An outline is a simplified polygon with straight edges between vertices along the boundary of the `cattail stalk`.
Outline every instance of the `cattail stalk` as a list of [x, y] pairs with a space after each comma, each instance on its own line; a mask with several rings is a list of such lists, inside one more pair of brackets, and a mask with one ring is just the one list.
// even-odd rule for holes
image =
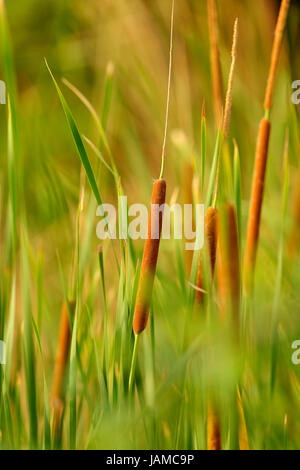
[[[187, 162], [184, 166], [183, 171], [183, 203], [192, 206], [194, 201], [193, 192], [193, 186], [194, 170], [193, 166], [191, 162]], [[185, 259], [186, 271], [188, 274], [191, 270], [193, 256], [193, 252], [190, 250], [185, 250]], [[195, 222], [194, 224], [194, 218], [192, 213], [191, 216], [191, 223], [194, 229]]]
[[[221, 319], [224, 321], [227, 316], [231, 317], [234, 330], [235, 337], [238, 341], [239, 327], [240, 303], [240, 273], [239, 248], [237, 222], [235, 209], [232, 204], [227, 203], [225, 207], [220, 212], [218, 216], [218, 260], [217, 264], [218, 272], [218, 282], [219, 300]], [[220, 417], [213, 403], [209, 402], [208, 406], [207, 427], [207, 445], [209, 450], [217, 450], [221, 449], [221, 422]], [[242, 435], [246, 435], [245, 427], [242, 426]]]
[[[209, 258], [212, 280], [214, 276], [216, 258], [217, 238], [217, 211], [214, 207], [209, 207], [206, 214], [205, 221], [205, 233], [208, 246]], [[200, 252], [199, 257], [197, 275], [197, 281], [196, 285], [198, 289], [203, 289], [203, 279], [202, 260]], [[202, 304], [204, 300], [204, 293], [200, 290], [196, 290], [195, 299], [195, 304]]]
[[144, 248], [142, 263], [134, 314], [133, 321], [133, 329], [135, 336], [135, 340], [133, 352], [132, 361], [129, 379], [129, 392], [132, 388], [135, 368], [137, 358], [138, 340], [139, 336], [146, 327], [148, 320], [154, 281], [158, 257], [162, 226], [163, 216], [163, 206], [165, 202], [166, 192], [166, 181], [162, 179], [154, 181], [148, 225], [148, 233]]
[[[237, 345], [239, 347], [239, 337], [240, 329], [239, 324], [240, 314], [241, 286], [240, 271], [239, 244], [238, 229], [236, 211], [232, 204], [227, 204], [220, 222], [219, 232], [220, 236], [218, 259], [218, 281], [220, 309], [222, 320], [229, 314], [231, 318], [233, 327], [233, 331]], [[239, 448], [246, 451], [249, 447], [248, 442], [248, 438], [244, 413], [239, 388], [237, 385], [236, 392], [237, 411], [239, 422], [239, 434], [238, 432]]]
[[215, 0], [208, 0], [207, 4], [208, 14], [208, 19], [210, 42], [210, 51], [211, 65], [213, 88], [214, 109], [215, 115], [215, 119], [218, 127], [220, 126], [222, 118], [223, 100], [223, 93], [222, 78], [220, 62], [218, 46], [218, 36], [217, 13]]
[[289, 248], [289, 253], [291, 257], [297, 256], [299, 249], [300, 223], [300, 174], [296, 174], [295, 187], [293, 198], [293, 225], [292, 230], [290, 234], [288, 246]]
[[[136, 335], [140, 334], [146, 327], [148, 318], [151, 300], [154, 280], [158, 256], [160, 240], [162, 227], [163, 213], [162, 207], [165, 203], [166, 189], [166, 182], [164, 179], [160, 179], [154, 182], [152, 196], [148, 225], [148, 235], [145, 244], [141, 268], [140, 278], [133, 320], [133, 330]], [[155, 234], [156, 238], [153, 238], [153, 221], [158, 228], [158, 233]], [[154, 231], [155, 233], [157, 228], [156, 226]]]
[[274, 37], [271, 61], [264, 103], [265, 115], [261, 122], [258, 137], [256, 152], [249, 213], [245, 255], [244, 274], [244, 287], [247, 292], [252, 292], [256, 258], [259, 236], [261, 213], [263, 200], [265, 177], [267, 163], [270, 132], [270, 113], [272, 105], [275, 80], [276, 72], [278, 64], [280, 51], [290, 3], [290, 0], [282, 0]]
[[239, 423], [239, 446], [240, 450], [249, 450], [248, 434], [247, 431], [245, 418], [243, 406], [239, 388], [237, 385], [237, 401], [238, 405]]
[[258, 137], [255, 162], [254, 173], [252, 184], [252, 188], [249, 213], [246, 247], [244, 270], [244, 278], [246, 290], [252, 290], [253, 276], [255, 265], [258, 241], [259, 237], [260, 221], [264, 190], [264, 186], [268, 151], [271, 122], [264, 117], [261, 122]]
[[[232, 59], [228, 82], [226, 97], [224, 118], [223, 121], [223, 133], [226, 139], [228, 138], [228, 134], [231, 114], [233, 81], [237, 54], [238, 30], [238, 19], [236, 19], [234, 26], [232, 46]], [[214, 272], [214, 267], [216, 256], [216, 210], [211, 206], [208, 210], [207, 215], [208, 220], [206, 221], [209, 247], [210, 251], [210, 259], [212, 271], [212, 275]], [[197, 286], [199, 289], [203, 289], [203, 279], [201, 253], [199, 257], [197, 276]], [[215, 186], [215, 194], [214, 201], [216, 201], [220, 175], [220, 161], [218, 161], [218, 165]], [[195, 300], [196, 303], [202, 303], [204, 298], [203, 293], [201, 290], [196, 291]], [[215, 6], [212, 6], [212, 10], [216, 7]]]
[[219, 225], [218, 229], [219, 237], [218, 264], [218, 283], [220, 310], [222, 318], [229, 312], [232, 316], [236, 330], [238, 331], [240, 307], [240, 273], [239, 250], [239, 245], [236, 212], [234, 206], [231, 204], [227, 203], [219, 219]]
[[271, 110], [272, 106], [276, 72], [278, 65], [280, 52], [286, 23], [290, 4], [290, 0], [282, 0], [274, 36], [272, 53], [271, 58], [271, 62], [266, 91], [265, 95], [264, 108], [266, 110]]
[[211, 401], [208, 402], [207, 423], [207, 450], [222, 450], [221, 433], [221, 424], [219, 415], [216, 411], [216, 407], [212, 405]]
[[[221, 146], [222, 150], [223, 144], [227, 144], [228, 140], [229, 129], [230, 123], [232, 103], [232, 97], [233, 83], [236, 61], [237, 54], [238, 34], [238, 19], [236, 18], [234, 25], [232, 45], [231, 55], [232, 57], [230, 70], [229, 74], [228, 83], [226, 94], [225, 106], [224, 117], [222, 126], [222, 130], [221, 137], [222, 135]], [[214, 195], [214, 200], [213, 205], [215, 205], [217, 200], [218, 194], [220, 175], [221, 170], [220, 167], [221, 163], [219, 158], [218, 160], [217, 172], [216, 177]], [[228, 153], [224, 152], [224, 162], [226, 163], [225, 157]], [[231, 164], [227, 161], [228, 166]]]
[[61, 426], [61, 422], [64, 406], [64, 396], [63, 389], [71, 340], [71, 333], [69, 311], [73, 317], [76, 303], [73, 299], [69, 301], [69, 307], [65, 301], [62, 308], [60, 329], [57, 353], [55, 365], [53, 382], [52, 393], [53, 419], [53, 435], [55, 439], [58, 437]]
[[[150, 211], [148, 225], [148, 236], [145, 242], [142, 264], [135, 308], [133, 322], [133, 330], [135, 335], [135, 339], [129, 378], [129, 392], [131, 391], [133, 383], [138, 347], [138, 340], [139, 336], [146, 327], [149, 315], [154, 281], [158, 256], [162, 226], [163, 214], [163, 206], [165, 202], [166, 192], [166, 182], [163, 178], [165, 161], [165, 154], [168, 124], [170, 95], [172, 67], [173, 33], [174, 25], [174, 13], [175, 1], [172, 0], [171, 23], [170, 39], [169, 58], [169, 67], [166, 112], [164, 135], [162, 149], [160, 178], [154, 182], [153, 187]], [[152, 231], [153, 225], [153, 220], [156, 227]]]

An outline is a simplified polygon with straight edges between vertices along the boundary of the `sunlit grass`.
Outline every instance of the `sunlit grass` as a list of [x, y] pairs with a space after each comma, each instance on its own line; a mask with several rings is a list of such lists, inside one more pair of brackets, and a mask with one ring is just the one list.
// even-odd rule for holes
[[[298, 185], [299, 125], [297, 110], [289, 100], [290, 66], [295, 51], [282, 50], [275, 89], [268, 164], [253, 292], [249, 293], [237, 275], [241, 298], [238, 321], [220, 321], [222, 300], [219, 265], [212, 279], [208, 240], [201, 252], [203, 303], [195, 305], [199, 252], [194, 253], [189, 272], [183, 240], [161, 240], [149, 320], [134, 352], [135, 337], [132, 328], [140, 277], [143, 242], [130, 240], [98, 240], [96, 236], [96, 207], [105, 201], [117, 204], [121, 195], [128, 195], [128, 201], [149, 204], [153, 180], [160, 172], [168, 72], [169, 25], [171, 3], [167, 2], [115, 2], [105, 0], [101, 9], [96, 1], [84, 10], [78, 0], [70, 10], [53, 1], [54, 19], [49, 12], [49, 31], [39, 26], [36, 32], [21, 27], [25, 18], [35, 23], [41, 12], [36, 0], [31, 0], [32, 13], [21, 11], [15, 16], [15, 5], [0, 0], [1, 68], [7, 89], [7, 106], [1, 110], [1, 182], [0, 339], [6, 341], [6, 364], [0, 366], [0, 448], [153, 449], [207, 449], [207, 409], [213, 409], [220, 428], [220, 438], [222, 449], [244, 447], [247, 440], [251, 449], [299, 448], [300, 396], [300, 369], [291, 362], [293, 340], [299, 339], [299, 243], [293, 251], [290, 246], [300, 230], [292, 197]], [[167, 199], [183, 202], [185, 189], [207, 208], [215, 208], [222, 217], [223, 247], [231, 243], [224, 203], [229, 202], [236, 219], [237, 251], [235, 259], [242, 276], [255, 145], [267, 73], [274, 23], [267, 8], [257, 12], [252, 1], [229, 1], [241, 23], [232, 92], [232, 113], [228, 140], [216, 122], [213, 98], [206, 2], [176, 2], [169, 126], [171, 137], [167, 139], [164, 177], [167, 182]], [[73, 318], [69, 310], [70, 339], [61, 393], [62, 404], [61, 433], [54, 435], [54, 412], [52, 388], [58, 344], [61, 308], [74, 298], [76, 305]], [[223, 78], [230, 74], [232, 29], [235, 17], [220, 5], [218, 39]], [[190, 188], [186, 188], [185, 168], [193, 170]], [[266, 37], [258, 57], [256, 41]], [[300, 20], [298, 10], [292, 9], [294, 23]], [[233, 333], [239, 322], [238, 341]]]

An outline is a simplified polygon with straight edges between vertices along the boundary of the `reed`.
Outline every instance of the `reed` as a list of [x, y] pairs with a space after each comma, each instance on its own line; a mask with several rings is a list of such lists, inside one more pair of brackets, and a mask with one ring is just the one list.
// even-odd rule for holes
[[[215, 265], [216, 257], [217, 232], [216, 225], [216, 218], [217, 212], [214, 206], [216, 203], [220, 174], [220, 162], [218, 159], [215, 186], [214, 204], [208, 208], [206, 218], [206, 235], [208, 243], [211, 268], [212, 277], [213, 277]], [[231, 114], [233, 82], [237, 53], [238, 31], [238, 19], [235, 20], [233, 35], [232, 48], [231, 54], [232, 58], [226, 95], [225, 108], [223, 123], [223, 133], [226, 140], [228, 138], [228, 134]], [[197, 283], [196, 285], [198, 289], [195, 296], [195, 302], [198, 304], [203, 302], [204, 296], [202, 291], [203, 287], [203, 279], [201, 253], [200, 252], [199, 257], [197, 275]], [[211, 7], [214, 9], [215, 5]]]
[[277, 22], [275, 32], [273, 43], [273, 47], [272, 51], [270, 68], [267, 83], [266, 91], [265, 95], [264, 108], [266, 111], [270, 111], [272, 107], [273, 101], [273, 97], [276, 74], [278, 65], [281, 47], [289, 9], [290, 4], [290, 0], [282, 0]]
[[218, 128], [220, 125], [222, 120], [223, 108], [223, 92], [222, 77], [218, 45], [218, 30], [217, 13], [216, 4], [215, 0], [208, 0], [207, 4], [208, 16], [209, 33], [210, 41], [210, 52], [211, 68], [212, 76], [213, 96], [215, 119]]
[[274, 36], [271, 60], [264, 103], [265, 115], [261, 121], [258, 136], [252, 184], [248, 222], [247, 235], [244, 265], [244, 286], [246, 292], [251, 293], [253, 286], [256, 258], [258, 245], [260, 226], [261, 213], [263, 201], [265, 178], [267, 163], [271, 124], [270, 119], [270, 113], [272, 106], [275, 80], [281, 46], [289, 8], [290, 4], [290, 0], [282, 0]]
[[239, 245], [236, 212], [233, 204], [227, 203], [219, 218], [218, 231], [219, 235], [218, 256], [218, 286], [220, 313], [223, 320], [229, 312], [232, 317], [235, 330], [238, 331], [239, 327], [240, 299], [240, 274]]
[[246, 248], [244, 266], [244, 270], [245, 290], [252, 290], [253, 279], [259, 235], [261, 211], [262, 207], [267, 159], [271, 124], [269, 120], [264, 117], [261, 121], [258, 137], [255, 161], [254, 174], [252, 182], [252, 190], [250, 204], [247, 234]]
[[[183, 170], [183, 179], [182, 183], [183, 189], [183, 203], [186, 204], [193, 205], [194, 200], [193, 193], [193, 187], [194, 169], [192, 163], [189, 161], [185, 163]], [[190, 274], [191, 270], [193, 257], [193, 252], [189, 250], [185, 250], [185, 258], [186, 272]], [[195, 224], [194, 218], [192, 213], [192, 218], [191, 222], [194, 230]]]
[[220, 415], [216, 412], [216, 408], [209, 400], [208, 404], [207, 419], [207, 450], [222, 450], [221, 432], [221, 428]]
[[[217, 164], [216, 176], [214, 184], [214, 197], [213, 204], [215, 207], [217, 200], [220, 181], [221, 163], [231, 171], [230, 170], [231, 165], [229, 160], [228, 139], [230, 122], [231, 116], [232, 100], [233, 82], [235, 70], [237, 54], [238, 34], [238, 20], [237, 17], [234, 24], [233, 33], [232, 45], [231, 54], [231, 63], [226, 94], [223, 123], [220, 126], [220, 152], [223, 158], [222, 163], [218, 155], [218, 159]], [[227, 183], [227, 179], [223, 181]]]
[[[214, 207], [209, 207], [206, 214], [205, 219], [205, 235], [208, 247], [209, 259], [210, 266], [211, 272], [211, 277], [213, 280], [214, 275], [216, 259], [217, 239], [217, 211]], [[195, 304], [198, 305], [203, 303], [204, 299], [204, 295], [203, 288], [204, 288], [203, 279], [202, 258], [200, 252], [199, 256], [197, 274], [197, 281], [196, 285], [198, 289], [196, 290], [195, 297]]]
[[235, 21], [234, 27], [232, 47], [231, 56], [232, 57], [230, 71], [228, 81], [227, 91], [226, 95], [224, 115], [223, 126], [223, 132], [226, 140], [228, 137], [230, 120], [232, 104], [232, 97], [233, 83], [235, 68], [237, 54], [238, 32], [238, 18]]
[[[153, 186], [150, 210], [148, 224], [148, 235], [145, 243], [137, 295], [133, 319], [133, 329], [135, 337], [128, 387], [130, 392], [132, 387], [137, 357], [138, 343], [139, 336], [146, 327], [148, 319], [158, 256], [161, 235], [163, 216], [163, 206], [165, 202], [166, 192], [166, 182], [163, 178], [165, 162], [165, 155], [167, 135], [169, 111], [170, 92], [171, 86], [172, 64], [173, 39], [174, 17], [175, 0], [172, 0], [170, 37], [168, 81], [165, 126], [161, 158], [161, 169], [159, 179], [154, 182]], [[155, 226], [154, 230], [152, 229], [154, 220]]]
[[[235, 207], [231, 204], [227, 203], [223, 209], [219, 212], [217, 227], [218, 233], [218, 248], [217, 277], [218, 283], [219, 305], [221, 320], [224, 321], [228, 317], [232, 319], [235, 335], [237, 335], [239, 322], [240, 294], [240, 272], [239, 257], [238, 234]], [[213, 402], [209, 401], [208, 405], [207, 426], [207, 446], [208, 450], [221, 450], [221, 421], [220, 416]]]
[[[145, 243], [141, 268], [141, 271], [137, 296], [133, 321], [133, 329], [135, 334], [139, 335], [146, 327], [148, 319], [154, 280], [158, 256], [162, 228], [163, 214], [161, 207], [165, 202], [166, 190], [166, 181], [162, 179], [154, 181], [148, 225], [148, 235]], [[154, 220], [155, 224], [158, 220], [158, 234], [154, 234], [158, 237], [153, 239], [153, 230], [152, 226]]]
[[289, 253], [292, 258], [298, 255], [299, 248], [300, 228], [300, 174], [298, 173], [295, 179], [295, 187], [293, 197], [293, 224], [291, 232], [289, 236], [289, 241], [288, 245], [289, 249]]
[[70, 300], [68, 306], [65, 301], [62, 308], [60, 328], [57, 352], [53, 379], [52, 394], [53, 419], [52, 426], [52, 433], [54, 442], [58, 440], [60, 434], [62, 423], [62, 419], [64, 408], [64, 383], [71, 341], [71, 333], [69, 313], [73, 316], [74, 314], [76, 303], [74, 300]]

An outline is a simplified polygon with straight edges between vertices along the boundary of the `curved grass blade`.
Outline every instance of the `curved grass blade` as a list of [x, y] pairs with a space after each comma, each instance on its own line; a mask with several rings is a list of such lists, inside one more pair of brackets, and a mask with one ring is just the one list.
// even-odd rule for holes
[[234, 192], [236, 208], [238, 228], [239, 240], [241, 242], [242, 215], [242, 210], [241, 203], [242, 205], [241, 183], [241, 174], [240, 161], [239, 150], [236, 142], [234, 139]]
[[212, 165], [209, 180], [207, 195], [206, 203], [206, 207], [208, 207], [212, 205], [213, 201], [214, 190], [216, 185], [217, 171], [218, 167], [220, 150], [221, 144], [221, 133], [222, 132], [218, 131], [215, 147]]
[[37, 342], [39, 351], [41, 356], [42, 365], [43, 379], [44, 404], [44, 448], [48, 451], [51, 447], [51, 441], [50, 418], [50, 413], [48, 389], [46, 378], [44, 360], [41, 343], [38, 328], [32, 316], [32, 322]]
[[94, 174], [89, 160], [82, 140], [76, 124], [69, 107], [56, 81], [45, 58], [46, 65], [52, 79], [59, 97], [67, 120], [75, 143], [79, 156], [83, 165], [91, 187], [97, 202], [100, 207], [102, 203], [101, 197], [99, 192]]

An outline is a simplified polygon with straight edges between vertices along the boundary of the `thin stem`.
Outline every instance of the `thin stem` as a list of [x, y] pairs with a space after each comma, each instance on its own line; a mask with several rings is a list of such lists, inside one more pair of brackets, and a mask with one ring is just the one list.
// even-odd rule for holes
[[232, 59], [230, 71], [229, 75], [227, 92], [226, 96], [224, 116], [223, 126], [223, 130], [226, 140], [228, 137], [229, 127], [231, 111], [232, 103], [232, 96], [233, 82], [236, 60], [237, 52], [238, 30], [238, 18], [235, 20], [233, 36], [232, 51], [231, 55]]
[[164, 137], [162, 150], [161, 163], [160, 179], [163, 177], [165, 160], [165, 153], [168, 124], [169, 109], [170, 95], [171, 82], [172, 68], [172, 59], [173, 43], [173, 39], [174, 17], [174, 6], [175, 0], [172, 0], [171, 26], [170, 38], [169, 61], [168, 87], [167, 94], [166, 114], [165, 125]]
[[139, 339], [139, 335], [135, 334], [135, 338], [133, 351], [132, 358], [130, 373], [129, 378], [129, 388], [128, 386], [129, 393], [131, 392], [133, 384], [133, 380], [134, 378], [136, 365], [137, 357], [138, 345]]

